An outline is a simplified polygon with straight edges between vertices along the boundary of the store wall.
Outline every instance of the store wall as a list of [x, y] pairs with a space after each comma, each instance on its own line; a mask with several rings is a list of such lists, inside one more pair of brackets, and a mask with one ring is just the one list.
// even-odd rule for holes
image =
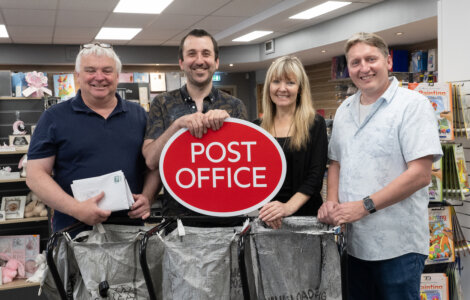
[[219, 87], [236, 87], [236, 97], [242, 100], [247, 108], [248, 116], [248, 120], [251, 121], [256, 118], [256, 77], [255, 72], [251, 72], [231, 73], [220, 72], [221, 77], [221, 81], [214, 82], [214, 86]]
[[470, 41], [470, 37], [467, 31], [470, 27], [470, 20], [469, 16], [470, 8], [470, 1], [466, 0], [440, 0], [438, 3], [438, 36], [439, 46], [438, 55], [439, 77], [440, 81], [455, 81], [470, 80], [470, 61], [469, 57]]
[[[468, 52], [470, 48], [470, 35], [466, 32], [470, 26], [470, 19], [467, 14], [470, 10], [470, 1], [466, 0], [441, 0], [437, 2], [438, 10], [438, 53], [439, 81], [443, 82], [452, 81], [467, 81], [463, 84], [470, 84], [470, 60], [468, 56]], [[463, 290], [464, 298], [469, 300], [470, 290], [470, 256], [467, 252], [466, 256], [461, 255], [462, 262], [461, 269], [461, 285]], [[465, 201], [463, 207], [456, 207], [457, 215], [467, 241], [470, 240], [470, 203]], [[457, 142], [462, 142], [465, 148], [470, 149], [470, 141], [462, 139]], [[467, 169], [470, 170], [470, 157], [467, 156]], [[466, 151], [466, 154], [470, 152]]]

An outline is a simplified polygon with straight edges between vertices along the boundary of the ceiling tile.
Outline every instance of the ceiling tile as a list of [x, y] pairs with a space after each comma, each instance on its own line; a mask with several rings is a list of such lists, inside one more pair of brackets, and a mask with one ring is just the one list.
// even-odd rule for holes
[[76, 26], [100, 27], [104, 24], [109, 14], [108, 12], [93, 12], [65, 11], [58, 11], [56, 27], [57, 26], [71, 27]]
[[111, 13], [103, 26], [106, 27], [119, 27], [138, 28], [142, 28], [150, 24], [156, 17], [155, 15], [145, 14], [137, 14], [115, 13]]
[[[172, 14], [195, 15], [206, 15], [223, 7], [227, 4], [231, 2], [231, 0], [193, 0], [189, 1], [179, 0], [175, 0], [164, 10], [162, 14]], [[250, 2], [256, 2], [255, 0]]]
[[215, 30], [221, 31], [235, 25], [244, 20], [244, 18], [240, 17], [227, 17], [213, 16], [209, 16], [196, 23], [193, 27], [196, 28], [202, 28], [208, 31], [213, 35], [215, 34]]
[[4, 9], [3, 14], [5, 18], [5, 23], [9, 26], [53, 26], [55, 22], [55, 10], [43, 10], [21, 9]]
[[60, 38], [54, 37], [53, 39], [53, 43], [56, 44], [71, 44], [73, 45], [90, 43], [93, 39], [79, 38], [73, 37], [75, 38], [66, 37]]
[[179, 46], [181, 39], [182, 38], [176, 39], [178, 38], [173, 38], [171, 39], [166, 41], [161, 45], [166, 46]]
[[129, 41], [128, 45], [158, 45], [156, 46], [161, 45], [167, 40], [164, 39], [136, 39], [134, 38], [133, 40]]
[[134, 39], [151, 40], [149, 39], [162, 40], [166, 40], [182, 32], [180, 31], [182, 30], [175, 30], [177, 29], [169, 30], [160, 30], [162, 31], [147, 28], [147, 29], [142, 30]]
[[59, 10], [69, 10], [90, 11], [113, 11], [119, 1], [120, 0], [59, 0]]
[[52, 27], [30, 26], [9, 26], [8, 30], [11, 38], [14, 43], [39, 43], [43, 44], [52, 42]]
[[193, 28], [193, 24], [198, 22], [205, 17], [201, 15], [170, 15], [164, 14], [158, 16], [152, 23], [149, 28], [156, 30], [167, 30], [182, 29]]
[[214, 12], [213, 15], [220, 16], [238, 16], [249, 17], [261, 13], [266, 10], [283, 1], [281, 0], [259, 0], [255, 1], [251, 0], [235, 0]]
[[34, 1], [28, 0], [0, 0], [0, 7], [3, 9], [11, 8], [18, 9], [56, 9], [57, 7], [58, 0], [32, 0]]
[[54, 32], [54, 40], [59, 39], [74, 39], [72, 38], [92, 40], [96, 36], [100, 29], [101, 28], [95, 27], [65, 27], [57, 26]]

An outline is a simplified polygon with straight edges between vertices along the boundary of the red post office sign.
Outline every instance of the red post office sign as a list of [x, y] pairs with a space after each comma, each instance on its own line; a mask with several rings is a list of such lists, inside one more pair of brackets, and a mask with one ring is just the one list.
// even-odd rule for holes
[[249, 122], [238, 119], [228, 118], [220, 130], [216, 131], [210, 130], [200, 139], [193, 137], [187, 129], [182, 129], [173, 135], [164, 147], [160, 161], [160, 174], [164, 185], [170, 195], [184, 206], [196, 212], [208, 215], [224, 217], [242, 215], [257, 209], [267, 203], [278, 193], [285, 179], [286, 167], [286, 162], [284, 154], [278, 143], [267, 131]]

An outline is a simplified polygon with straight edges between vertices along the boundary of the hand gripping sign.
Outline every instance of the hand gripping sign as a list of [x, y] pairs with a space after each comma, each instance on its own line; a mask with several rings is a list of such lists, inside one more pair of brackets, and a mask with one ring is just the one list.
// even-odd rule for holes
[[284, 154], [279, 144], [267, 131], [249, 122], [238, 119], [228, 118], [220, 130], [216, 131], [209, 129], [202, 139], [198, 139], [192, 136], [187, 129], [181, 129], [171, 137], [163, 149], [159, 167], [162, 180], [165, 187], [172, 197], [184, 206], [196, 212], [207, 215], [223, 217], [235, 216], [245, 214], [255, 210], [267, 203], [278, 193], [285, 179], [286, 167], [286, 162]]

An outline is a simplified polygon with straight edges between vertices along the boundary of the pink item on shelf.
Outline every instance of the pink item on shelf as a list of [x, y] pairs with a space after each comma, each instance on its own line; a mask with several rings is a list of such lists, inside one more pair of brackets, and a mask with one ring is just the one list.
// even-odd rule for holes
[[49, 95], [53, 95], [51, 90], [47, 88], [47, 77], [43, 74], [45, 73], [39, 72], [34, 71], [32, 72], [28, 72], [25, 77], [29, 87], [22, 92], [25, 97], [33, 96], [40, 97], [44, 96], [44, 92], [45, 93]]

